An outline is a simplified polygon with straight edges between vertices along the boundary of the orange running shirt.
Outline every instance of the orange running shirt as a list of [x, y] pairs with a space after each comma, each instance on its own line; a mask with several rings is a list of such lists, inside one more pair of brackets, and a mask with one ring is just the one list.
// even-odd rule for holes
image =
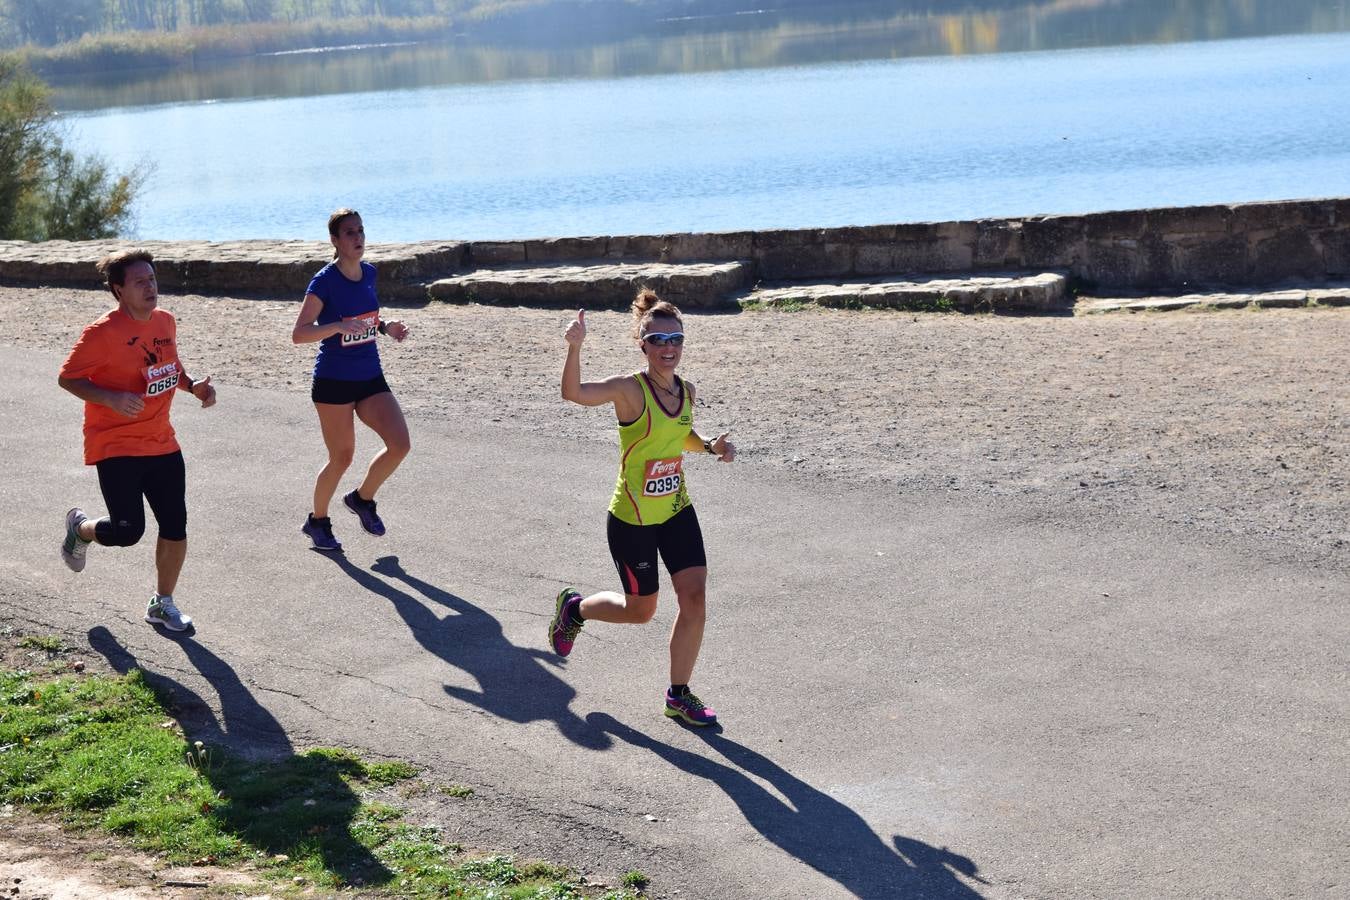
[[176, 321], [170, 313], [156, 308], [147, 322], [136, 321], [118, 307], [85, 328], [60, 370], [60, 377], [68, 379], [88, 379], [98, 388], [136, 393], [144, 398], [144, 410], [130, 418], [99, 404], [85, 402], [84, 430], [84, 461], [89, 466], [111, 457], [164, 455], [180, 449], [169, 419], [172, 400], [182, 370], [176, 351]]

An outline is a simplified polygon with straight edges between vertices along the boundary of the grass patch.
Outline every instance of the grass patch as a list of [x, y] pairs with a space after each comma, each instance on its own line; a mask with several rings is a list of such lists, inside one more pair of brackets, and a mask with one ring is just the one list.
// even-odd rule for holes
[[456, 798], [467, 798], [473, 796], [474, 792], [473, 788], [456, 784], [449, 784], [441, 787], [440, 792], [445, 795]]
[[753, 299], [744, 299], [737, 301], [741, 310], [747, 312], [783, 312], [792, 313], [818, 309], [819, 305], [814, 300], [806, 298], [788, 298], [769, 302]]
[[[278, 893], [357, 886], [399, 896], [571, 900], [594, 895], [572, 871], [545, 863], [521, 863], [506, 855], [465, 857], [461, 845], [443, 841], [436, 829], [407, 823], [402, 809], [373, 798], [373, 792], [416, 778], [418, 769], [402, 761], [366, 762], [344, 749], [317, 749], [274, 761], [249, 761], [183, 737], [138, 670], [121, 677], [73, 676], [43, 678], [25, 670], [0, 670], [0, 800], [56, 815], [69, 824], [117, 833], [142, 850], [161, 854], [171, 863], [251, 868]], [[601, 895], [606, 900], [629, 900], [637, 895], [626, 888]]]
[[631, 870], [621, 875], [621, 883], [628, 888], [637, 891], [641, 891], [649, 882], [648, 878], [645, 874], [638, 870]]
[[19, 642], [19, 647], [41, 650], [54, 655], [68, 649], [60, 637], [54, 636], [25, 636]]

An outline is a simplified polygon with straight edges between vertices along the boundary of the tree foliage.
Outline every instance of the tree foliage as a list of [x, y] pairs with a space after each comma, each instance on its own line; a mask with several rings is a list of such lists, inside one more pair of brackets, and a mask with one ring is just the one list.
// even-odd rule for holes
[[451, 16], [481, 4], [481, 0], [0, 0], [0, 41], [9, 46], [25, 44], [48, 46], [73, 41], [87, 34], [148, 30], [175, 31], [205, 26], [307, 21], [318, 18]]
[[126, 227], [131, 217], [132, 204], [144, 178], [140, 173], [114, 174], [100, 158], [78, 156], [66, 146], [57, 128], [46, 85], [12, 59], [0, 58], [0, 239], [40, 240], [57, 239], [77, 240], [113, 237]]

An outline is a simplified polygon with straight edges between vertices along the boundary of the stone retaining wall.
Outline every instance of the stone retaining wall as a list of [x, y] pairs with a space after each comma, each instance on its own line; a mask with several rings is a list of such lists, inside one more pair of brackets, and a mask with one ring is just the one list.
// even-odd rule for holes
[[[54, 241], [39, 243], [0, 240], [0, 280], [9, 283], [97, 287], [98, 277], [93, 264], [110, 251], [128, 247], [146, 248], [155, 256], [157, 281], [165, 291], [286, 297], [299, 300], [314, 273], [332, 258], [331, 243], [294, 240], [262, 240], [219, 242], [195, 241], [118, 240], [78, 242]], [[382, 292], [385, 296], [424, 299], [426, 294], [424, 284], [464, 266], [467, 252], [464, 242], [430, 241], [370, 248], [367, 258], [380, 269]]]
[[[1202, 286], [1263, 286], [1291, 279], [1313, 281], [1350, 277], [1350, 199], [1342, 198], [949, 222], [818, 229], [464, 242], [451, 241], [372, 246], [367, 256], [380, 267], [382, 292], [389, 297], [425, 297], [425, 286], [438, 278], [486, 266], [526, 267], [583, 261], [748, 261], [760, 281], [856, 279], [889, 275], [1061, 270], [1089, 287], [1174, 291]], [[0, 280], [12, 283], [92, 285], [95, 281], [92, 263], [111, 248], [139, 244], [157, 254], [159, 280], [166, 290], [298, 297], [314, 271], [332, 256], [329, 243], [297, 241], [180, 242], [0, 242]]]
[[769, 281], [819, 279], [913, 273], [975, 273], [994, 270], [1064, 270], [1089, 286], [1166, 289], [1207, 285], [1265, 285], [1289, 279], [1320, 280], [1350, 276], [1350, 198], [1149, 209], [1103, 213], [821, 229], [577, 238], [507, 242], [472, 242], [468, 259], [476, 265], [522, 264], [585, 259], [653, 259], [665, 261], [736, 259], [754, 260], [760, 278]]

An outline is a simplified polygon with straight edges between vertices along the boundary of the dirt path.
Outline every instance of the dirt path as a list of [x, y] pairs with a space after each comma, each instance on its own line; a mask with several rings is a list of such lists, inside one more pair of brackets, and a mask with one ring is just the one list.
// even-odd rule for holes
[[[730, 430], [746, 461], [907, 490], [1016, 494], [1032, 505], [1088, 504], [1100, 510], [1136, 510], [1173, 524], [1270, 539], [1277, 554], [1342, 567], [1350, 563], [1350, 456], [1346, 427], [1350, 419], [1350, 310], [1268, 310], [1204, 313], [1035, 318], [826, 311], [691, 316], [683, 370], [698, 387], [700, 428]], [[482, 417], [566, 438], [613, 442], [612, 426], [604, 417], [579, 415], [556, 394], [568, 311], [434, 305], [392, 311], [412, 324], [413, 336], [405, 346], [382, 345], [387, 373], [410, 416]], [[162, 301], [179, 318], [182, 349], [192, 375], [211, 373], [223, 392], [233, 384], [290, 388], [304, 412], [313, 349], [289, 343], [295, 304], [179, 295]], [[0, 288], [0, 325], [15, 343], [62, 352], [111, 302], [104, 291]], [[637, 367], [626, 315], [592, 312], [583, 374], [597, 377]]]

